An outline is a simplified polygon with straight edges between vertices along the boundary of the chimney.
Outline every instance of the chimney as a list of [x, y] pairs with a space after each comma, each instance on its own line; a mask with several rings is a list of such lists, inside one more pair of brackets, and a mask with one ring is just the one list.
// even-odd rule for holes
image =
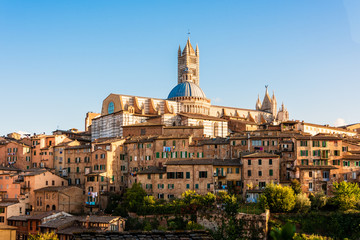
[[89, 227], [89, 223], [90, 217], [91, 216], [87, 215], [85, 224], [85, 228], [88, 229]]

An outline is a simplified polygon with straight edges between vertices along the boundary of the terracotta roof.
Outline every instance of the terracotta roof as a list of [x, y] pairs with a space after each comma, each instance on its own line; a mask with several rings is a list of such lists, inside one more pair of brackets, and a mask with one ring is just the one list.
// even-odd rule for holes
[[34, 192], [45, 191], [53, 191], [57, 192], [65, 189], [74, 188], [74, 187], [77, 188], [79, 187], [73, 186], [47, 186], [49, 187], [45, 187], [38, 189], [34, 190]]
[[321, 165], [323, 166], [306, 165], [302, 165], [300, 166], [295, 166], [298, 167], [300, 169], [338, 169], [337, 167], [330, 165], [325, 166]]
[[226, 122], [227, 120], [221, 118], [205, 115], [199, 114], [183, 113], [179, 113], [178, 115], [188, 118], [200, 119], [205, 120], [209, 120], [222, 121]]
[[98, 233], [94, 232], [80, 233], [74, 233], [75, 240], [87, 239], [98, 240], [96, 239], [107, 240], [131, 239], [135, 240], [146, 239], [152, 240], [153, 239], [157, 239], [168, 240], [166, 239], [176, 240], [180, 239], [187, 240], [191, 240], [195, 239], [200, 240], [209, 240], [213, 239], [209, 233], [205, 231], [201, 230], [202, 231], [184, 231], [164, 232], [160, 231], [142, 232], [106, 232]]
[[[114, 220], [120, 219], [122, 217], [118, 216], [100, 216], [93, 215], [89, 216], [89, 222], [92, 223], [108, 223]], [[82, 216], [78, 218], [79, 223], [80, 222], [86, 222], [86, 220], [87, 216]]]
[[147, 122], [142, 122], [144, 123], [139, 123], [130, 125], [122, 126], [123, 128], [132, 127], [145, 127], [160, 126], [166, 126], [163, 124], [159, 124]]
[[343, 159], [346, 160], [360, 160], [360, 154], [354, 154], [352, 155], [347, 155], [343, 156]]
[[159, 168], [155, 166], [150, 166], [146, 169], [142, 170], [137, 173], [140, 174], [161, 174], [166, 173], [166, 170], [162, 169], [164, 168]]
[[243, 156], [243, 158], [279, 158], [279, 155], [263, 152], [255, 152], [257, 153], [253, 153]]
[[23, 221], [24, 221], [28, 220], [30, 216], [28, 215], [23, 215], [21, 216], [13, 216], [8, 218], [8, 220]]
[[0, 225], [0, 230], [16, 230], [17, 228], [17, 227], [6, 225]]
[[71, 149], [84, 149], [91, 148], [91, 145], [79, 145], [75, 146], [69, 146], [65, 147], [66, 150]]

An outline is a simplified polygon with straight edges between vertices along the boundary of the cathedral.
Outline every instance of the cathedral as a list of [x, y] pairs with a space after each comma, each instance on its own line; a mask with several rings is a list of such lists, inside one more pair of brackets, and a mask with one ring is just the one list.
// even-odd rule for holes
[[203, 137], [225, 137], [232, 133], [244, 129], [237, 126], [249, 126], [256, 127], [262, 124], [268, 124], [281, 122], [289, 119], [289, 114], [283, 103], [278, 112], [276, 98], [274, 92], [271, 98], [266, 85], [265, 97], [261, 103], [259, 95], [254, 109], [247, 109], [212, 105], [211, 100], [207, 98], [200, 86], [199, 63], [200, 54], [198, 45], [194, 51], [189, 38], [183, 50], [179, 47], [178, 54], [178, 75], [177, 84], [169, 93], [167, 99], [163, 99], [134, 96], [119, 94], [111, 94], [103, 100], [101, 115], [93, 119], [91, 129], [93, 139], [109, 137], [127, 137], [123, 135], [123, 126], [138, 124], [155, 125], [161, 125], [169, 127], [190, 126], [201, 126], [203, 129]]

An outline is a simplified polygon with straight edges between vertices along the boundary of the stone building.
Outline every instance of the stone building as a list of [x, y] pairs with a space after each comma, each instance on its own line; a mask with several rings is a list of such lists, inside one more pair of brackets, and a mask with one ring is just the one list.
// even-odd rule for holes
[[246, 121], [258, 124], [263, 123], [280, 122], [288, 120], [289, 114], [283, 105], [279, 112], [277, 110], [277, 103], [274, 93], [271, 99], [266, 86], [265, 96], [262, 104], [258, 98], [255, 110], [211, 105], [211, 101], [200, 87], [199, 61], [200, 55], [198, 45], [194, 51], [189, 38], [184, 49], [179, 48], [178, 55], [178, 75], [177, 84], [169, 93], [167, 99], [161, 99], [133, 96], [118, 94], [111, 94], [103, 100], [101, 115], [92, 119], [91, 131], [93, 140], [106, 137], [119, 137], [124, 136], [124, 126], [143, 123], [158, 119], [158, 124], [162, 124], [166, 126], [203, 126], [205, 137], [226, 137], [229, 133], [229, 117], [238, 121]]
[[83, 199], [84, 197], [82, 188], [74, 186], [50, 186], [41, 188], [34, 190], [36, 202], [34, 213], [41, 213], [51, 211], [64, 211], [68, 213], [78, 213], [78, 214], [83, 212]]

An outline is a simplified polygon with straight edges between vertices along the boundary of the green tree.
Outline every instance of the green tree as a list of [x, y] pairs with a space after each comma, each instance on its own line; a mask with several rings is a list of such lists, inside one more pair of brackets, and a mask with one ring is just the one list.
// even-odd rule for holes
[[35, 235], [32, 235], [30, 234], [28, 239], [31, 240], [59, 240], [57, 236], [54, 232], [49, 232], [45, 233], [39, 233]]
[[260, 206], [264, 209], [270, 209], [271, 212], [288, 212], [292, 210], [295, 206], [295, 196], [294, 192], [292, 188], [288, 186], [284, 186], [278, 185], [272, 183], [267, 185], [263, 193], [259, 198], [259, 202]]
[[124, 205], [129, 212], [136, 212], [144, 206], [145, 202], [145, 198], [147, 195], [144, 189], [142, 188], [140, 183], [134, 183], [131, 188], [127, 189], [127, 190], [124, 196]]
[[291, 181], [291, 185], [290, 185], [292, 189], [293, 189], [295, 194], [297, 195], [301, 193], [302, 193], [301, 185], [299, 181], [295, 179], [294, 179], [292, 180]]
[[333, 200], [336, 205], [342, 210], [354, 209], [356, 208], [356, 204], [360, 201], [360, 189], [358, 184], [356, 183], [349, 183], [344, 181], [339, 183], [334, 181], [333, 186], [333, 193], [334, 195]]

